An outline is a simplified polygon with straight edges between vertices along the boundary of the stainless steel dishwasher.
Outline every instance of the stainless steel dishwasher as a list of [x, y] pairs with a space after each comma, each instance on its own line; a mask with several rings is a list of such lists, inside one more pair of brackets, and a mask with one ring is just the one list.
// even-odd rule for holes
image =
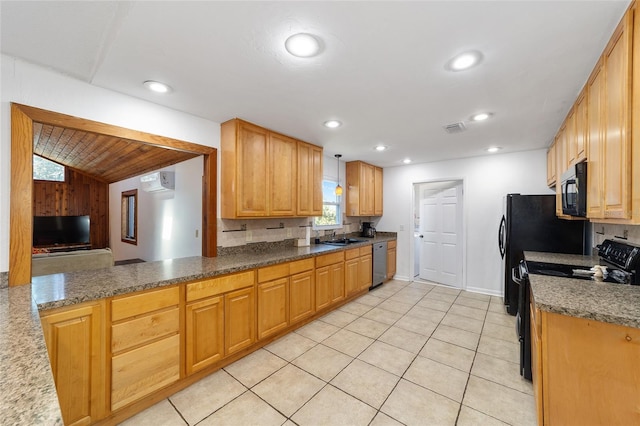
[[382, 284], [386, 280], [387, 274], [387, 242], [379, 242], [373, 244], [373, 272], [372, 289]]

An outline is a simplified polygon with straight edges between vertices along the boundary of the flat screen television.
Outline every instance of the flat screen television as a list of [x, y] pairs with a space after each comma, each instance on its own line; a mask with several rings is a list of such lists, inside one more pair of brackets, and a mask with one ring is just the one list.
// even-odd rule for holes
[[90, 219], [87, 214], [86, 216], [34, 216], [33, 225], [33, 247], [61, 245], [89, 244], [90, 240]]

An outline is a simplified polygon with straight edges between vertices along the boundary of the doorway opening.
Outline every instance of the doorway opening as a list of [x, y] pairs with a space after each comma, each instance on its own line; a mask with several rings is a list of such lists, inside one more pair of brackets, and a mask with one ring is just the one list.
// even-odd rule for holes
[[414, 183], [414, 255], [413, 270], [414, 280], [429, 281], [457, 288], [464, 288], [464, 272], [463, 187], [463, 180], [448, 180], [444, 181]]

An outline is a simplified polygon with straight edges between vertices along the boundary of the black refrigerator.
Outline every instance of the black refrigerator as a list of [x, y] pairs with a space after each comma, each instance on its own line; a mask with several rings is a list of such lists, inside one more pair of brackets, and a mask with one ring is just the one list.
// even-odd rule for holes
[[516, 315], [518, 308], [519, 285], [512, 279], [512, 268], [517, 267], [520, 261], [524, 259], [523, 251], [532, 251], [577, 254], [591, 254], [591, 227], [589, 222], [585, 220], [565, 220], [556, 218], [556, 195], [533, 195], [507, 194], [504, 198], [503, 215], [499, 228], [499, 247], [503, 262], [504, 303], [509, 314]]

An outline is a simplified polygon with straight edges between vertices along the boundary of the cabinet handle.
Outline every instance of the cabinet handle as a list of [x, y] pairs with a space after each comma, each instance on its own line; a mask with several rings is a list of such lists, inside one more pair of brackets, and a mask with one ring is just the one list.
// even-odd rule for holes
[[628, 342], [632, 341], [632, 339], [628, 334], [625, 338], [627, 342], [628, 340]]

